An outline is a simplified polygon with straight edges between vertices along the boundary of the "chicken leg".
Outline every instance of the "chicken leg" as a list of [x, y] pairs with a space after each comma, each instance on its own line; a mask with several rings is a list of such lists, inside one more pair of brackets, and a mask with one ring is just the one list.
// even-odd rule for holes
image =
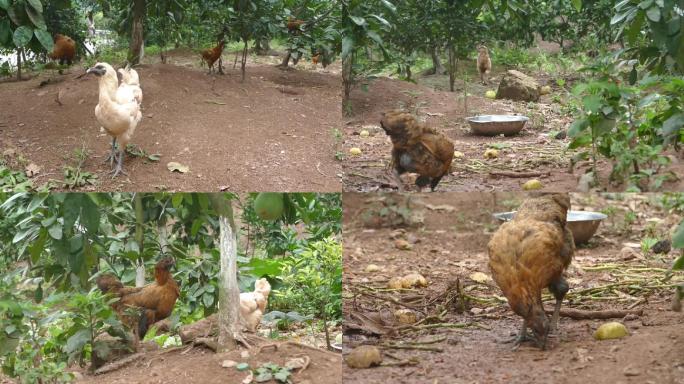
[[559, 316], [561, 305], [564, 297], [569, 290], [569, 286], [566, 280], [561, 276], [556, 280], [551, 282], [548, 287], [549, 289], [556, 299], [556, 302], [550, 325], [550, 331], [555, 332], [558, 330]]
[[112, 141], [111, 150], [107, 157], [106, 157], [104, 161], [105, 163], [109, 162], [111, 167], [113, 168], [114, 167], [114, 163], [117, 159], [116, 152], [116, 137], [113, 137]]
[[123, 169], [123, 161], [125, 150], [119, 150], [119, 155], [117, 158], [117, 163], [115, 167], [112, 171], [112, 178], [116, 178], [119, 174], [122, 174], [127, 175], [127, 174]]

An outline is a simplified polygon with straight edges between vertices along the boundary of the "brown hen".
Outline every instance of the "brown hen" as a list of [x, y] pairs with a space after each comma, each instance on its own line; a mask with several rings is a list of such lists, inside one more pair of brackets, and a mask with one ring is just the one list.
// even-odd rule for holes
[[[521, 206], [513, 219], [503, 224], [492, 237], [488, 245], [489, 265], [494, 279], [503, 292], [514, 312], [523, 318], [523, 323], [515, 343], [516, 347], [524, 340], [533, 340], [540, 348], [545, 349], [548, 333], [557, 329], [561, 304], [563, 299], [569, 288], [562, 274], [570, 264], [575, 248], [572, 234], [566, 225], [567, 213], [570, 208], [570, 200], [568, 194], [551, 194], [529, 198]], [[550, 323], [545, 313], [541, 298], [542, 291], [546, 286], [553, 293], [556, 300], [555, 309]], [[532, 335], [528, 335], [527, 327], [532, 329]]]
[[[180, 293], [178, 284], [173, 278], [170, 272], [171, 267], [175, 266], [175, 261], [171, 258], [164, 258], [155, 265], [155, 282], [143, 287], [126, 287], [114, 276], [110, 274], [103, 274], [97, 278], [96, 283], [102, 292], [111, 294], [121, 299], [117, 302], [113, 303], [112, 306], [127, 326], [133, 327], [137, 319], [137, 336], [142, 339], [152, 324], [169, 316]], [[128, 308], [139, 308], [141, 312], [139, 318], [135, 319], [125, 313]]]
[[392, 159], [392, 164], [399, 189], [404, 190], [399, 175], [407, 172], [416, 173], [420, 176], [414, 181], [420, 190], [428, 184], [433, 192], [442, 177], [449, 172], [454, 153], [454, 145], [446, 136], [420, 122], [410, 113], [399, 111], [391, 111], [383, 114], [381, 121], [381, 126], [393, 142]]

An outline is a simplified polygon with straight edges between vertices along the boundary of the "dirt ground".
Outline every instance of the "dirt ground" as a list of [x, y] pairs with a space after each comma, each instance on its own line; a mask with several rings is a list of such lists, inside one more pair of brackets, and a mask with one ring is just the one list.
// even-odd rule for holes
[[[279, 57], [258, 58], [250, 55], [245, 83], [241, 83], [239, 69], [232, 69], [232, 55], [225, 53], [226, 75], [207, 75], [207, 68], [199, 68], [199, 55], [189, 51], [170, 51], [170, 64], [161, 64], [156, 57], [148, 59], [138, 70], [143, 91], [143, 118], [130, 142], [147, 155], [159, 154], [159, 161], [152, 161], [146, 156], [127, 156], [123, 167], [129, 175], [111, 180], [108, 174], [110, 168], [103, 160], [112, 139], [100, 129], [94, 114], [98, 96], [97, 79], [93, 76], [74, 78], [85, 69], [78, 63], [64, 77], [50, 71], [28, 81], [0, 83], [0, 150], [6, 163], [22, 170], [33, 163], [40, 168], [33, 185], [40, 186], [53, 179], [58, 189], [64, 188], [64, 165], [74, 166], [74, 152], [84, 148], [89, 153], [82, 170], [98, 175], [97, 184], [85, 186], [79, 190], [116, 191], [150, 191], [159, 190], [182, 191], [339, 191], [341, 166], [335, 159], [334, 131], [341, 126], [339, 73], [330, 67], [326, 70], [301, 61], [295, 69], [282, 70], [275, 67]], [[170, 172], [167, 166], [170, 161], [190, 167], [187, 173]], [[39, 88], [39, 83], [51, 76], [65, 80]]]
[[[438, 191], [518, 191], [529, 178], [516, 178], [493, 176], [490, 171], [538, 172], [545, 191], [577, 191], [579, 178], [589, 170], [589, 162], [583, 161], [571, 168], [572, 151], [564, 151], [571, 139], [555, 139], [556, 133], [567, 131], [572, 119], [563, 113], [561, 104], [553, 101], [554, 95], [564, 95], [567, 90], [562, 90], [546, 76], [538, 78], [539, 84], [552, 86], [551, 94], [542, 96], [538, 103], [515, 102], [508, 100], [491, 100], [484, 97], [486, 90], [496, 90], [504, 68], [495, 68], [489, 86], [481, 85], [474, 71], [470, 75], [471, 80], [468, 84], [467, 110], [463, 96], [463, 80], [457, 80], [455, 93], [448, 92], [448, 76], [420, 76], [416, 84], [405, 81], [383, 77], [371, 80], [355, 89], [352, 94], [353, 117], [346, 120], [343, 146], [347, 157], [343, 162], [345, 191], [358, 192], [382, 190], [389, 191], [396, 189], [395, 182], [388, 177], [387, 167], [390, 161], [391, 141], [379, 125], [382, 113], [394, 109], [403, 109], [416, 114], [430, 126], [445, 134], [455, 144], [455, 150], [464, 154], [463, 158], [453, 160], [451, 172], [439, 184]], [[472, 134], [465, 118], [481, 114], [514, 114], [527, 116], [530, 120], [519, 134], [511, 137], [485, 137]], [[673, 154], [670, 170], [678, 175], [684, 175], [684, 162]], [[610, 165], [607, 161], [599, 161], [599, 173], [604, 185], [608, 184]], [[662, 190], [683, 190], [684, 179], [665, 183]], [[498, 146], [500, 153], [498, 159], [484, 159], [484, 151], [493, 146]], [[362, 155], [349, 156], [349, 149], [355, 147], [361, 149]], [[613, 185], [608, 190], [622, 190], [626, 185]], [[365, 129], [370, 135], [364, 138], [358, 134]], [[475, 68], [474, 62], [463, 64]]]
[[[668, 282], [661, 280], [676, 257], [675, 251], [665, 255], [641, 252], [639, 244], [645, 236], [665, 238], [682, 216], [666, 215], [654, 205], [655, 195], [626, 195], [622, 201], [614, 195], [573, 195], [573, 210], [602, 210], [609, 214], [589, 243], [578, 248], [567, 275], [571, 289], [562, 307], [587, 310], [641, 310], [643, 314], [614, 319], [626, 325], [629, 335], [621, 339], [598, 341], [591, 336], [599, 325], [612, 320], [578, 320], [561, 316], [559, 336], [549, 340], [550, 345], [544, 352], [529, 344], [522, 344], [516, 352], [511, 345], [500, 342], [518, 331], [521, 319], [508, 308], [497, 285], [490, 279], [474, 278], [477, 271], [488, 276], [486, 245], [497, 225], [490, 213], [514, 209], [521, 201], [521, 196], [510, 194], [439, 193], [415, 195], [407, 199], [395, 194], [368, 195], [344, 193], [344, 276], [345, 354], [360, 344], [381, 345], [386, 366], [358, 370], [344, 366], [344, 381], [350, 383], [626, 383], [684, 383], [684, 315], [671, 311], [672, 283], [684, 281], [684, 274], [678, 273]], [[397, 326], [393, 313], [405, 305], [424, 310], [417, 318], [438, 315], [424, 324], [443, 323], [435, 328], [408, 329], [380, 336], [372, 330], [388, 331]], [[428, 287], [400, 291], [387, 288], [388, 279], [413, 272], [421, 273], [428, 281]], [[463, 311], [445, 301], [450, 287], [457, 278], [469, 299]], [[391, 236], [395, 230], [382, 225], [403, 223], [411, 250], [397, 250]], [[546, 309], [551, 309], [554, 301], [548, 292], [545, 297]], [[438, 349], [434, 351], [405, 349], [401, 346]], [[444, 324], [460, 323], [463, 328], [447, 328]], [[369, 268], [370, 264], [380, 267], [376, 272]], [[633, 252], [622, 251], [629, 246]]]
[[263, 348], [259, 354], [255, 348], [247, 358], [240, 355], [247, 350], [218, 354], [200, 347], [185, 353], [186, 346], [168, 353], [152, 352], [146, 353], [143, 357], [116, 371], [96, 376], [79, 374], [79, 378], [75, 383], [138, 384], [146, 384], [157, 383], [161, 384], [212, 383], [222, 384], [227, 383], [240, 383], [248, 376], [248, 372], [221, 366], [225, 360], [231, 360], [239, 363], [246, 362], [254, 369], [266, 363], [274, 363], [282, 366], [290, 359], [307, 356], [310, 360], [309, 365], [303, 371], [292, 374], [293, 383], [310, 384], [318, 383], [333, 384], [339, 383], [342, 372], [342, 363], [340, 354], [309, 348], [296, 344], [282, 343], [276, 348]]

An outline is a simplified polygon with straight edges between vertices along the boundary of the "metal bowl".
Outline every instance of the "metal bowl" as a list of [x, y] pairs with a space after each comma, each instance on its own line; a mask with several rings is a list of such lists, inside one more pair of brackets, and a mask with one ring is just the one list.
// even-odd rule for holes
[[529, 118], [525, 116], [509, 115], [481, 115], [467, 118], [473, 133], [477, 135], [494, 136], [502, 134], [506, 136], [511, 136], [517, 134], [522, 130]]
[[[569, 211], [567, 217], [568, 226], [572, 233], [576, 245], [585, 244], [595, 234], [601, 221], [608, 217], [604, 214], [599, 212], [581, 211]], [[505, 222], [510, 220], [515, 216], [515, 211], [511, 212], [496, 213], [492, 215], [501, 222]]]

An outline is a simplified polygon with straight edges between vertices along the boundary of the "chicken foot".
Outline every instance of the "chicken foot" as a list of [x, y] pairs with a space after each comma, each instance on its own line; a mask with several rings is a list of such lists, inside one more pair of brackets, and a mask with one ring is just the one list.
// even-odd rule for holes
[[523, 320], [520, 330], [517, 335], [511, 338], [500, 341], [502, 343], [514, 343], [513, 349], [514, 351], [518, 349], [521, 343], [527, 341], [536, 341], [536, 338], [531, 334], [527, 332], [527, 321]]

